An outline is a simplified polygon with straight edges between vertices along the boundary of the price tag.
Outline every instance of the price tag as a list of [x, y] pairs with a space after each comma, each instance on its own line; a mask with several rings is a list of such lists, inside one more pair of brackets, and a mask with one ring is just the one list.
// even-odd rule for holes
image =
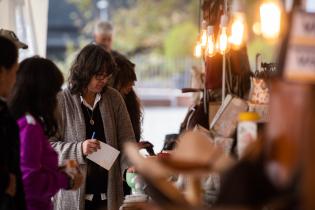
[[292, 29], [289, 40], [288, 51], [287, 49], [286, 59], [284, 71], [284, 75], [287, 79], [291, 80], [300, 81], [307, 83], [315, 83], [315, 13], [308, 13], [300, 11], [295, 11], [294, 15], [293, 13]]

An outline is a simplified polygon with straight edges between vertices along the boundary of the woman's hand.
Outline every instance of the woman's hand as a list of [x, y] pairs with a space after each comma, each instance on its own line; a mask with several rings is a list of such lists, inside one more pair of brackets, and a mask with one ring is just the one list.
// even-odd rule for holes
[[81, 185], [83, 181], [83, 177], [81, 173], [77, 173], [72, 177], [70, 178], [72, 183], [71, 182], [70, 189], [71, 190], [77, 190]]
[[81, 185], [83, 180], [83, 176], [82, 175], [79, 167], [77, 162], [74, 160], [66, 160], [64, 165], [61, 169], [67, 174], [69, 178], [69, 182], [68, 189], [70, 190], [74, 190], [78, 189]]
[[82, 144], [83, 154], [86, 156], [95, 152], [99, 149], [100, 149], [100, 144], [98, 140], [94, 139], [89, 139], [85, 140]]
[[9, 185], [6, 190], [6, 194], [10, 195], [11, 197], [15, 196], [16, 192], [16, 176], [14, 174], [10, 173], [9, 176]]

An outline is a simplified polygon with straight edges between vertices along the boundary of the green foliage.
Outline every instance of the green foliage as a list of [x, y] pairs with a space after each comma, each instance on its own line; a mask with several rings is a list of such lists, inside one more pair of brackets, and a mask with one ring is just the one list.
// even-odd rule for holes
[[[192, 59], [193, 47], [195, 43], [198, 31], [198, 14], [200, 10], [198, 0], [109, 0], [111, 19], [115, 28], [114, 43], [114, 49], [130, 56], [136, 64], [137, 68], [137, 74], [142, 81], [149, 77], [151, 79], [159, 77], [163, 78], [170, 77], [171, 73], [180, 73], [190, 68]], [[262, 54], [264, 62], [273, 62], [277, 52], [277, 44], [268, 42], [264, 39], [253, 34], [251, 27], [259, 18], [258, 7], [260, 2], [256, 0], [245, 0], [246, 4], [245, 12], [247, 16], [248, 32], [248, 56], [253, 70], [255, 63], [255, 56], [258, 52]], [[95, 21], [92, 16], [97, 10], [95, 4], [96, 0], [65, 0], [75, 6], [79, 12], [73, 14], [69, 14], [72, 18], [75, 24], [81, 28], [80, 41], [80, 48], [89, 42]], [[57, 62], [66, 75], [77, 51], [72, 43], [68, 43], [67, 48], [67, 55], [65, 61], [61, 62]]]
[[[192, 27], [192, 21], [197, 19], [199, 2], [194, 0], [161, 0], [157, 1], [139, 0], [134, 0], [134, 2], [127, 7], [121, 7], [114, 11], [111, 11], [112, 17], [111, 17], [115, 27], [114, 48], [122, 52], [132, 55], [137, 54], [142, 52], [153, 51], [156, 53], [163, 54], [165, 50], [163, 50], [165, 39], [176, 26], [182, 24], [191, 25], [192, 32], [187, 31], [189, 27], [183, 28], [190, 34], [195, 33], [195, 27]], [[88, 34], [92, 32], [94, 21], [91, 19], [92, 15], [95, 10], [94, 0], [66, 0], [77, 8], [80, 14], [72, 14], [74, 22], [78, 22], [81, 18], [83, 22], [87, 22], [86, 25], [81, 27], [83, 34]], [[182, 49], [186, 52], [180, 52], [181, 54], [187, 54], [187, 49]], [[180, 51], [178, 48], [176, 52]], [[197, 20], [195, 24], [197, 25]]]
[[[75, 46], [73, 42], [71, 41], [69, 41], [66, 46], [66, 56], [64, 60], [55, 60], [56, 65], [57, 65], [62, 72], [65, 79], [66, 80], [68, 79], [69, 75], [69, 71], [72, 64], [75, 58], [79, 51]], [[79, 41], [79, 49], [81, 49], [90, 42], [89, 41], [89, 40], [84, 39], [86, 38], [81, 37]]]
[[93, 7], [93, 0], [67, 0], [68, 3], [73, 4], [77, 8], [80, 13], [80, 16], [86, 19], [90, 19], [92, 17]]
[[166, 58], [170, 59], [174, 59], [187, 57], [191, 55], [193, 51], [193, 47], [196, 41], [196, 38], [198, 34], [198, 30], [197, 26], [192, 23], [188, 21], [187, 21], [172, 28], [166, 36], [165, 40], [164, 41], [164, 50]]
[[198, 2], [191, 0], [163, 0], [157, 1], [137, 0], [135, 4], [128, 8], [122, 8], [117, 10], [114, 15], [113, 20], [115, 27], [115, 48], [130, 54], [136, 54], [147, 49], [151, 50], [154, 49], [158, 52], [163, 53], [163, 44], [166, 37], [174, 27], [185, 22], [191, 22], [197, 15], [197, 9], [195, 6]]

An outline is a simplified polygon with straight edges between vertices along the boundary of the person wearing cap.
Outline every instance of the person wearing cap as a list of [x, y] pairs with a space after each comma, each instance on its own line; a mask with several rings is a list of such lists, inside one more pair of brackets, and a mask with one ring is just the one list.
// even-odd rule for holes
[[9, 33], [5, 30], [1, 29], [0, 42], [0, 138], [2, 151], [0, 153], [0, 209], [2, 210], [6, 209], [15, 210], [22, 210], [26, 209], [25, 205], [24, 192], [22, 183], [22, 179], [20, 167], [19, 134], [19, 130], [15, 120], [8, 109], [6, 101], [15, 82], [17, 69], [18, 69], [18, 52], [17, 47], [19, 42], [15, 35], [13, 38], [11, 33]]
[[6, 38], [10, 40], [15, 44], [17, 48], [26, 49], [28, 48], [28, 45], [20, 41], [14, 32], [9, 30], [3, 29], [1, 27], [0, 32], [0, 36], [6, 37]]

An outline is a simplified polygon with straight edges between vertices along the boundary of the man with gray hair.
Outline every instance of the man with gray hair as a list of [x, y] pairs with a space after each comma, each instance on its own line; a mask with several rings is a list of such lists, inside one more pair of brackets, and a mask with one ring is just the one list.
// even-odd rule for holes
[[113, 27], [111, 23], [107, 21], [103, 21], [101, 20], [96, 23], [94, 31], [94, 35], [95, 43], [101, 45], [106, 49], [110, 51], [112, 50], [113, 29]]

